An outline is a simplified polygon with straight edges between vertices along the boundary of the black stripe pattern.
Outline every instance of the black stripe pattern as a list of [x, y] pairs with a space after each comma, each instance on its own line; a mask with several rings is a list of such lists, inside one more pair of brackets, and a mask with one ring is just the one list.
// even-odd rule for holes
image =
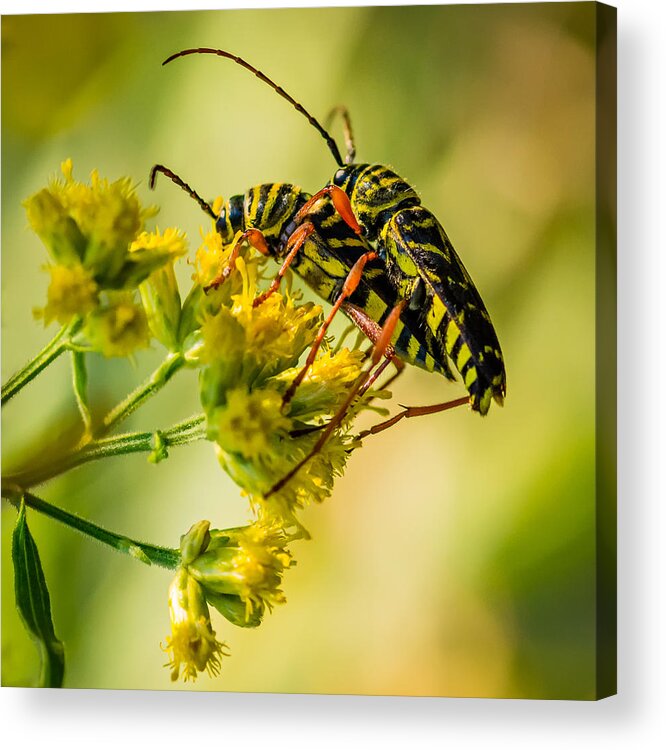
[[[492, 398], [502, 404], [506, 389], [506, 376], [502, 352], [490, 317], [478, 291], [440, 224], [432, 213], [422, 206], [414, 189], [393, 171], [380, 165], [360, 164], [339, 168], [332, 182], [345, 190], [369, 241], [376, 242], [380, 256], [385, 263], [388, 280], [400, 298], [418, 302], [414, 307], [421, 307], [420, 336], [429, 352], [440, 361], [451, 360], [460, 374], [469, 393], [472, 408], [483, 414], [487, 413]], [[425, 300], [419, 302], [425, 284]]]

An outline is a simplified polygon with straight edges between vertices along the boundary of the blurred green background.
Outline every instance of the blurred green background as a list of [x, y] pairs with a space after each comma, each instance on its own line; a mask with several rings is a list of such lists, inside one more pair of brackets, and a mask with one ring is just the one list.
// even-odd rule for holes
[[[194, 202], [164, 180], [151, 195], [146, 178], [155, 161], [169, 165], [205, 196], [237, 194], [262, 181], [291, 181], [314, 193], [331, 177], [336, 167], [325, 145], [299, 114], [249, 74], [228, 62], [203, 56], [160, 67], [168, 54], [190, 46], [224, 47], [244, 56], [275, 79], [319, 118], [338, 102], [350, 107], [360, 160], [389, 164], [410, 181], [442, 222], [486, 301], [504, 350], [508, 379], [507, 403], [483, 419], [464, 410], [409, 421], [372, 439], [352, 459], [331, 500], [302, 516], [314, 539], [294, 545], [298, 566], [285, 575], [287, 602], [254, 631], [242, 631], [217, 618], [213, 625], [232, 650], [218, 679], [201, 678], [190, 689], [217, 690], [564, 698], [595, 697], [595, 438], [594, 5], [576, 4], [192, 12], [4, 17], [2, 21], [2, 376], [4, 381], [52, 336], [31, 315], [46, 297], [45, 252], [27, 227], [20, 201], [40, 188], [69, 155], [80, 180], [96, 167], [107, 177], [132, 176], [144, 201], [161, 205], [158, 225], [187, 229], [194, 251], [204, 219]], [[172, 688], [159, 645], [169, 631], [166, 596], [170, 573], [138, 565], [31, 513], [30, 520], [50, 586], [57, 632], [68, 648], [66, 687]], [[153, 467], [141, 455], [89, 465], [39, 490], [43, 497], [129, 536], [171, 546], [194, 521], [208, 517], [219, 528], [248, 520], [247, 504], [217, 465], [212, 449], [203, 443], [172, 450], [170, 460]], [[56, 446], [77, 422], [65, 357], [3, 410], [3, 465], [11, 469], [39, 446]], [[2, 684], [30, 685], [37, 673], [37, 656], [14, 611], [10, 540], [15, 512], [2, 506]], [[116, 402], [162, 359], [156, 348], [129, 361], [91, 361], [92, 396], [99, 409]], [[132, 419], [130, 429], [163, 427], [198, 410], [195, 376], [186, 372]], [[462, 388], [411, 367], [396, 385], [394, 403], [430, 404], [458, 396]], [[182, 264], [183, 286], [191, 270]]]

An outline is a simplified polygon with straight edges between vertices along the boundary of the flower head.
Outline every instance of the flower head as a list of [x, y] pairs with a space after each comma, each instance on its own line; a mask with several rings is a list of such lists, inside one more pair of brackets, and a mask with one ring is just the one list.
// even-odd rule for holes
[[47, 267], [51, 277], [47, 293], [47, 303], [44, 308], [35, 310], [35, 315], [44, 319], [44, 324], [48, 325], [51, 321], [56, 320], [63, 325], [69, 322], [76, 316], [84, 316], [96, 309], [99, 303], [99, 289], [91, 274], [79, 263], [74, 263], [70, 266], [58, 265]]
[[251, 459], [271, 450], [273, 437], [286, 438], [293, 421], [281, 414], [282, 395], [274, 389], [261, 388], [250, 392], [243, 386], [226, 391], [226, 404], [214, 408], [209, 417], [208, 437], [216, 442], [224, 450], [231, 453], [237, 453], [246, 459]]
[[[50, 185], [26, 200], [24, 204], [30, 225], [45, 244], [56, 264], [67, 266], [82, 264], [101, 288], [120, 289], [136, 285], [136, 262], [127, 266], [127, 257], [130, 244], [142, 230], [145, 218], [155, 214], [156, 208], [143, 209], [129, 178], [123, 178], [112, 182], [100, 177], [96, 170], [91, 173], [90, 184], [84, 184], [74, 180], [71, 159], [60, 165], [64, 180], [53, 180]], [[129, 271], [134, 271], [134, 279]]]
[[[210, 542], [205, 550], [187, 565], [187, 570], [201, 585], [206, 595], [232, 595], [240, 598], [246, 608], [245, 619], [249, 619], [257, 607], [262, 613], [264, 608], [283, 603], [286, 599], [280, 587], [283, 573], [292, 563], [292, 558], [287, 548], [287, 537], [283, 529], [277, 525], [257, 522], [249, 526], [225, 530], [214, 530], [210, 532]], [[214, 598], [210, 602], [216, 604]]]
[[[266, 502], [263, 498], [298, 462], [309, 454], [319, 437], [318, 431], [327, 420], [336, 415], [363, 371], [363, 354], [358, 351], [329, 351], [326, 342], [290, 401], [283, 403], [284, 396], [300, 370], [299, 361], [313, 343], [322, 321], [321, 307], [308, 302], [302, 303], [288, 290], [273, 293], [256, 306], [254, 302], [258, 294], [259, 266], [251, 254], [237, 257], [236, 269], [218, 291], [234, 292], [212, 304], [212, 295], [206, 298], [199, 335], [200, 398], [207, 418], [208, 438], [215, 441], [218, 461], [249, 497], [260, 518], [305, 533], [294, 512], [310, 502], [318, 502], [330, 495], [335, 478], [342, 473], [349, 451], [356, 445], [349, 433], [350, 419], [345, 419], [316, 454], [298, 473]], [[207, 283], [228, 256], [229, 246], [224, 246], [218, 238], [207, 238], [197, 257], [201, 281]], [[359, 400], [350, 413], [358, 413], [375, 394], [374, 390]], [[202, 259], [207, 258], [214, 251], [216, 259], [205, 272]]]
[[196, 679], [198, 673], [206, 671], [210, 676], [218, 675], [220, 668], [220, 656], [227, 655], [226, 644], [217, 641], [211, 624], [209, 611], [201, 585], [181, 567], [177, 572], [169, 588], [169, 607], [171, 623], [171, 635], [167, 637], [164, 650], [168, 652], [172, 681], [177, 680], [182, 672], [183, 680]]
[[202, 363], [213, 365], [238, 363], [234, 377], [235, 383], [244, 382], [250, 385], [260, 383], [269, 377], [295, 365], [303, 352], [313, 341], [321, 321], [321, 308], [311, 303], [297, 304], [292, 295], [273, 294], [262, 304], [257, 307], [253, 306], [257, 288], [251, 265], [238, 258], [236, 262], [237, 274], [232, 274], [229, 281], [241, 279], [243, 283], [239, 293], [232, 296], [227, 305], [221, 305], [212, 313], [204, 314], [201, 329], [204, 344], [201, 356]]
[[92, 347], [108, 357], [125, 357], [131, 355], [136, 349], [148, 347], [150, 340], [148, 324], [143, 308], [134, 302], [131, 293], [117, 293], [110, 296], [109, 304], [97, 309], [88, 316], [85, 331], [87, 337]]

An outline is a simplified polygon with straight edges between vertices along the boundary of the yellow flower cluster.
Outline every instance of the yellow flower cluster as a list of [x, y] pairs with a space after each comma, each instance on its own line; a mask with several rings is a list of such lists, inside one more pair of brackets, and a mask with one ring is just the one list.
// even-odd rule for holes
[[[335, 352], [324, 346], [289, 402], [283, 404], [283, 397], [300, 371], [300, 361], [313, 343], [322, 322], [322, 308], [311, 303], [302, 303], [287, 289], [282, 293], [276, 292], [255, 307], [265, 259], [244, 247], [236, 259], [235, 269], [219, 287], [206, 295], [200, 290], [218, 276], [231, 257], [231, 247], [223, 245], [217, 232], [206, 234], [196, 256], [195, 286], [183, 305], [182, 316], [199, 322], [190, 329], [190, 363], [199, 369], [200, 398], [207, 421], [207, 438], [214, 442], [219, 463], [248, 497], [258, 520], [246, 528], [210, 532], [206, 521], [194, 526], [180, 543], [184, 569], [199, 585], [206, 602], [238, 627], [259, 626], [266, 609], [286, 601], [281, 586], [283, 573], [293, 562], [286, 543], [308, 536], [297, 515], [305, 505], [328, 498], [355, 442], [350, 432], [350, 417], [345, 418], [317, 453], [279, 490], [269, 493], [315, 446], [326, 423], [337, 414], [363, 371], [363, 352], [344, 349]], [[176, 674], [181, 663], [185, 679], [203, 670], [194, 646], [188, 662], [175, 645], [185, 640], [176, 636], [177, 627], [172, 623], [172, 674]], [[367, 407], [374, 390], [354, 404], [354, 412]], [[209, 646], [210, 658], [216, 670], [219, 652]]]
[[164, 649], [169, 653], [172, 680], [176, 680], [181, 674], [185, 680], [196, 678], [198, 673], [205, 671], [212, 675], [219, 673], [221, 656], [226, 654], [225, 645], [217, 641], [210, 619], [209, 603], [234, 624], [243, 627], [255, 627], [260, 623], [265, 609], [284, 602], [285, 598], [280, 587], [283, 573], [293, 562], [286, 548], [286, 536], [280, 528], [257, 523], [246, 527], [224, 530], [209, 530], [209, 521], [201, 521], [194, 525], [181, 539], [181, 565], [169, 589], [171, 635], [167, 637]]
[[280, 588], [283, 572], [292, 565], [292, 558], [286, 547], [287, 539], [285, 532], [277, 525], [258, 522], [248, 526], [234, 529], [210, 531], [210, 542], [205, 550], [188, 565], [188, 570], [201, 584], [208, 593], [238, 596], [246, 606], [246, 621], [258, 608], [261, 613], [265, 606], [269, 608], [286, 600]]
[[24, 202], [29, 224], [45, 244], [54, 262], [60, 265], [70, 266], [82, 264], [101, 288], [126, 288], [130, 280], [125, 264], [130, 245], [143, 228], [144, 220], [157, 212], [155, 208], [143, 209], [129, 178], [123, 178], [113, 182], [101, 178], [96, 170], [91, 173], [90, 185], [74, 180], [72, 161], [68, 159], [60, 165], [64, 180], [53, 179], [49, 185]]
[[246, 385], [227, 391], [225, 405], [215, 408], [209, 420], [210, 424], [209, 433], [222, 450], [237, 452], [245, 459], [251, 459], [271, 450], [272, 435], [282, 439], [287, 437], [292, 421], [281, 414], [282, 396], [278, 391], [266, 388], [249, 391]]
[[218, 459], [225, 470], [249, 496], [260, 517], [279, 520], [284, 526], [304, 532], [294, 512], [310, 502], [319, 502], [330, 494], [334, 478], [342, 472], [351, 440], [344, 427], [335, 432], [319, 454], [306, 464], [296, 478], [264, 502], [263, 497], [299, 460], [307, 455], [318, 439], [317, 428], [337, 412], [361, 371], [364, 355], [344, 349], [338, 352], [325, 351], [314, 363], [286, 409], [282, 406], [282, 397], [299, 371], [298, 362], [313, 342], [322, 320], [321, 308], [311, 303], [299, 304], [289, 292], [273, 294], [257, 307], [252, 304], [257, 294], [256, 275], [248, 272], [248, 265], [240, 258], [236, 262], [237, 274], [243, 281], [240, 291], [231, 297], [228, 304], [205, 318], [201, 326], [200, 395], [208, 425], [208, 437], [216, 443]]
[[[137, 349], [148, 345], [151, 334], [170, 349], [177, 349], [180, 302], [173, 267], [174, 261], [186, 252], [185, 237], [175, 229], [150, 233], [143, 231], [144, 221], [156, 213], [156, 208], [143, 209], [128, 177], [110, 183], [93, 170], [89, 185], [74, 180], [71, 159], [61, 165], [63, 179], [57, 179], [24, 202], [29, 224], [45, 244], [53, 264], [48, 267], [50, 278], [45, 307], [34, 312], [47, 325], [55, 320], [63, 326], [78, 318], [84, 322], [81, 346], [101, 352], [106, 356], [127, 356]], [[137, 289], [141, 294], [142, 305], [138, 300]]]

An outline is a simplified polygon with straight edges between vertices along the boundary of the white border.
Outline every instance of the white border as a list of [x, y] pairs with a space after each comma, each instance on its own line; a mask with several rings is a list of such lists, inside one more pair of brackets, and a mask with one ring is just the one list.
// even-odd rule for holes
[[[70, 747], [133, 747], [162, 740], [180, 748], [213, 744], [219, 747], [323, 748], [356, 747], [430, 747], [448, 743], [455, 748], [602, 748], [606, 750], [663, 747], [666, 736], [666, 618], [664, 573], [666, 569], [666, 495], [663, 476], [666, 374], [663, 302], [666, 273], [663, 213], [666, 193], [663, 187], [666, 128], [664, 85], [666, 74], [665, 4], [660, 0], [619, 0], [619, 204], [620, 208], [619, 315], [620, 575], [620, 695], [599, 703], [441, 699], [352, 698], [348, 697], [168, 693], [124, 691], [41, 691], [4, 688], [0, 693], [0, 727], [5, 743], [26, 748], [60, 739]], [[91, 12], [93, 3], [0, 0], [1, 13], [62, 12]], [[94, 11], [183, 9], [186, 3], [144, 0], [136, 3], [95, 1]], [[187, 9], [231, 7], [312, 6], [313, 2], [196, 2]], [[340, 0], [329, 5], [359, 4]], [[117, 648], [112, 642], [99, 647]]]

